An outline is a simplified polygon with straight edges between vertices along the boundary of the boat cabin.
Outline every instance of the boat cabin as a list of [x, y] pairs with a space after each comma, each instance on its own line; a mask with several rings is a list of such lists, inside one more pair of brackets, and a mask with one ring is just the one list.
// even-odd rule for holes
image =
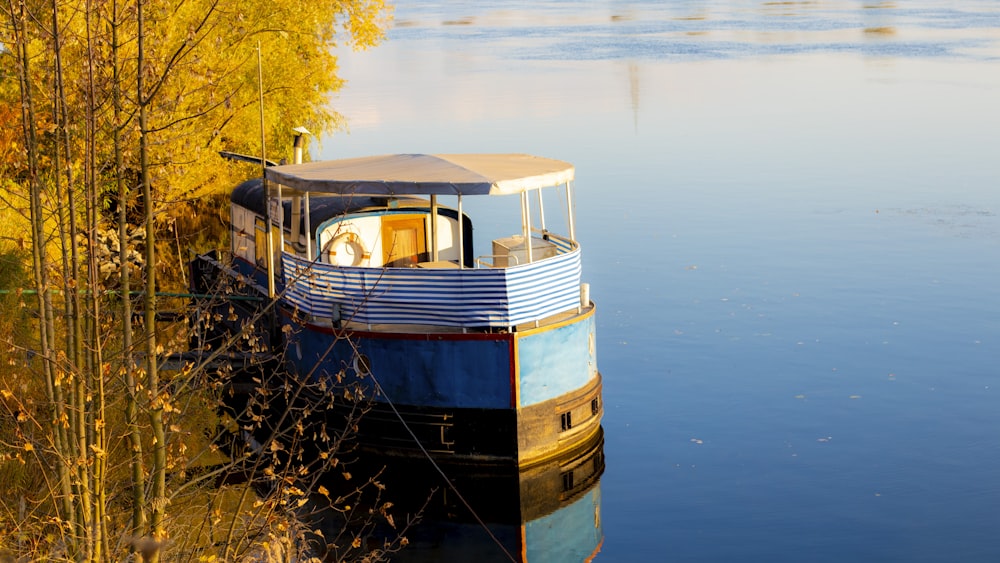
[[[232, 254], [260, 278], [264, 271], [270, 297], [284, 290], [285, 298], [314, 320], [357, 320], [367, 326], [401, 324], [458, 328], [497, 327], [512, 329], [525, 321], [536, 325], [544, 319], [563, 312], [578, 312], [590, 304], [585, 285], [580, 284], [580, 249], [574, 239], [571, 186], [573, 167], [564, 162], [525, 155], [392, 155], [272, 167], [266, 170], [266, 178], [243, 182], [232, 194]], [[521, 232], [492, 240], [488, 252], [473, 256], [472, 222], [462, 211], [463, 198], [471, 195], [520, 196], [520, 225], [514, 216], [511, 224]], [[547, 230], [541, 188], [565, 187], [568, 237]], [[455, 208], [439, 205], [440, 196], [454, 196]], [[434, 278], [406, 272], [410, 269], [434, 270]], [[379, 271], [377, 281], [371, 277], [372, 270]]]
[[[459, 267], [459, 253], [468, 248], [462, 261], [464, 267], [472, 267], [472, 225], [467, 215], [461, 230], [458, 225], [458, 213], [452, 209], [440, 207], [432, 214], [428, 200], [414, 197], [382, 197], [317, 194], [309, 198], [308, 216], [304, 212], [304, 197], [286, 197], [282, 202], [281, 234], [276, 220], [272, 222], [272, 244], [276, 258], [280, 259], [278, 250], [300, 258], [336, 266], [380, 268], [385, 267]], [[235, 188], [232, 194], [231, 221], [233, 255], [267, 270], [267, 201], [263, 181], [259, 178], [244, 182]], [[466, 240], [464, 244], [458, 243], [459, 231]], [[301, 210], [293, 218], [293, 206]], [[433, 250], [437, 250], [437, 259], [433, 261]]]

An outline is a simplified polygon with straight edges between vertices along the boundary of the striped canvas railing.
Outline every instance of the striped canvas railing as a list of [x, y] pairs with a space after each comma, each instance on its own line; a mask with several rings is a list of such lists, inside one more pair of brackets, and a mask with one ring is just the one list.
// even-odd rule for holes
[[456, 327], [507, 327], [537, 320], [578, 307], [580, 303], [581, 252], [578, 246], [569, 252], [533, 263], [503, 268], [466, 269], [380, 268], [344, 267], [309, 261], [284, 252], [282, 258], [285, 287], [284, 298], [300, 311], [319, 318], [338, 318], [366, 324], [419, 324]]
[[578, 246], [578, 245], [568, 238], [560, 235], [558, 235], [546, 230], [532, 229], [533, 232], [537, 233], [555, 245], [558, 253], [561, 254], [570, 252]]

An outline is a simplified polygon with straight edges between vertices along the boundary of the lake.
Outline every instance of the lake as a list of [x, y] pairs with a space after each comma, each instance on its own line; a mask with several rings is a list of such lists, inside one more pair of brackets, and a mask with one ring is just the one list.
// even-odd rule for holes
[[[604, 378], [604, 473], [586, 497], [599, 508], [595, 522], [580, 523], [582, 553], [529, 551], [532, 562], [589, 557], [596, 528], [598, 561], [1000, 561], [1000, 21], [1000, 3], [989, 1], [654, 2], [502, 1], [398, 2], [387, 42], [369, 52], [342, 52], [341, 75], [349, 82], [331, 103], [346, 118], [350, 132], [324, 137], [313, 157], [330, 158], [401, 152], [527, 152], [575, 163], [579, 238], [583, 244], [584, 274], [597, 304], [599, 365]], [[460, 544], [479, 532], [474, 526], [438, 534]], [[507, 560], [486, 541], [477, 548], [480, 561]], [[432, 560], [447, 557], [426, 542], [411, 557]], [[496, 234], [489, 221], [476, 227], [481, 240]], [[536, 538], [557, 526], [544, 517]]]

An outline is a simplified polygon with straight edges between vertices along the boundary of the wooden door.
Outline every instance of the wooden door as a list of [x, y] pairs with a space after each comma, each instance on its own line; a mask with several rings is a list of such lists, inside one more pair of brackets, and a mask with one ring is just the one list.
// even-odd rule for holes
[[394, 267], [402, 267], [415, 265], [419, 262], [427, 260], [426, 247], [427, 249], [425, 218], [421, 215], [388, 215], [383, 217], [382, 224], [382, 244], [384, 265]]

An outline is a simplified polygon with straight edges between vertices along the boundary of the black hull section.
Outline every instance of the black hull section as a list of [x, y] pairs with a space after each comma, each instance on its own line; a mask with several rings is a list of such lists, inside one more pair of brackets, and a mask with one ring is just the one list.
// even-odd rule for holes
[[434, 459], [449, 460], [453, 462], [515, 464], [517, 449], [516, 433], [517, 429], [516, 414], [514, 410], [480, 409], [450, 409], [404, 406], [397, 407], [399, 416], [386, 404], [376, 402], [358, 423], [358, 444], [361, 449], [388, 456], [407, 457], [425, 457], [414, 437]]

